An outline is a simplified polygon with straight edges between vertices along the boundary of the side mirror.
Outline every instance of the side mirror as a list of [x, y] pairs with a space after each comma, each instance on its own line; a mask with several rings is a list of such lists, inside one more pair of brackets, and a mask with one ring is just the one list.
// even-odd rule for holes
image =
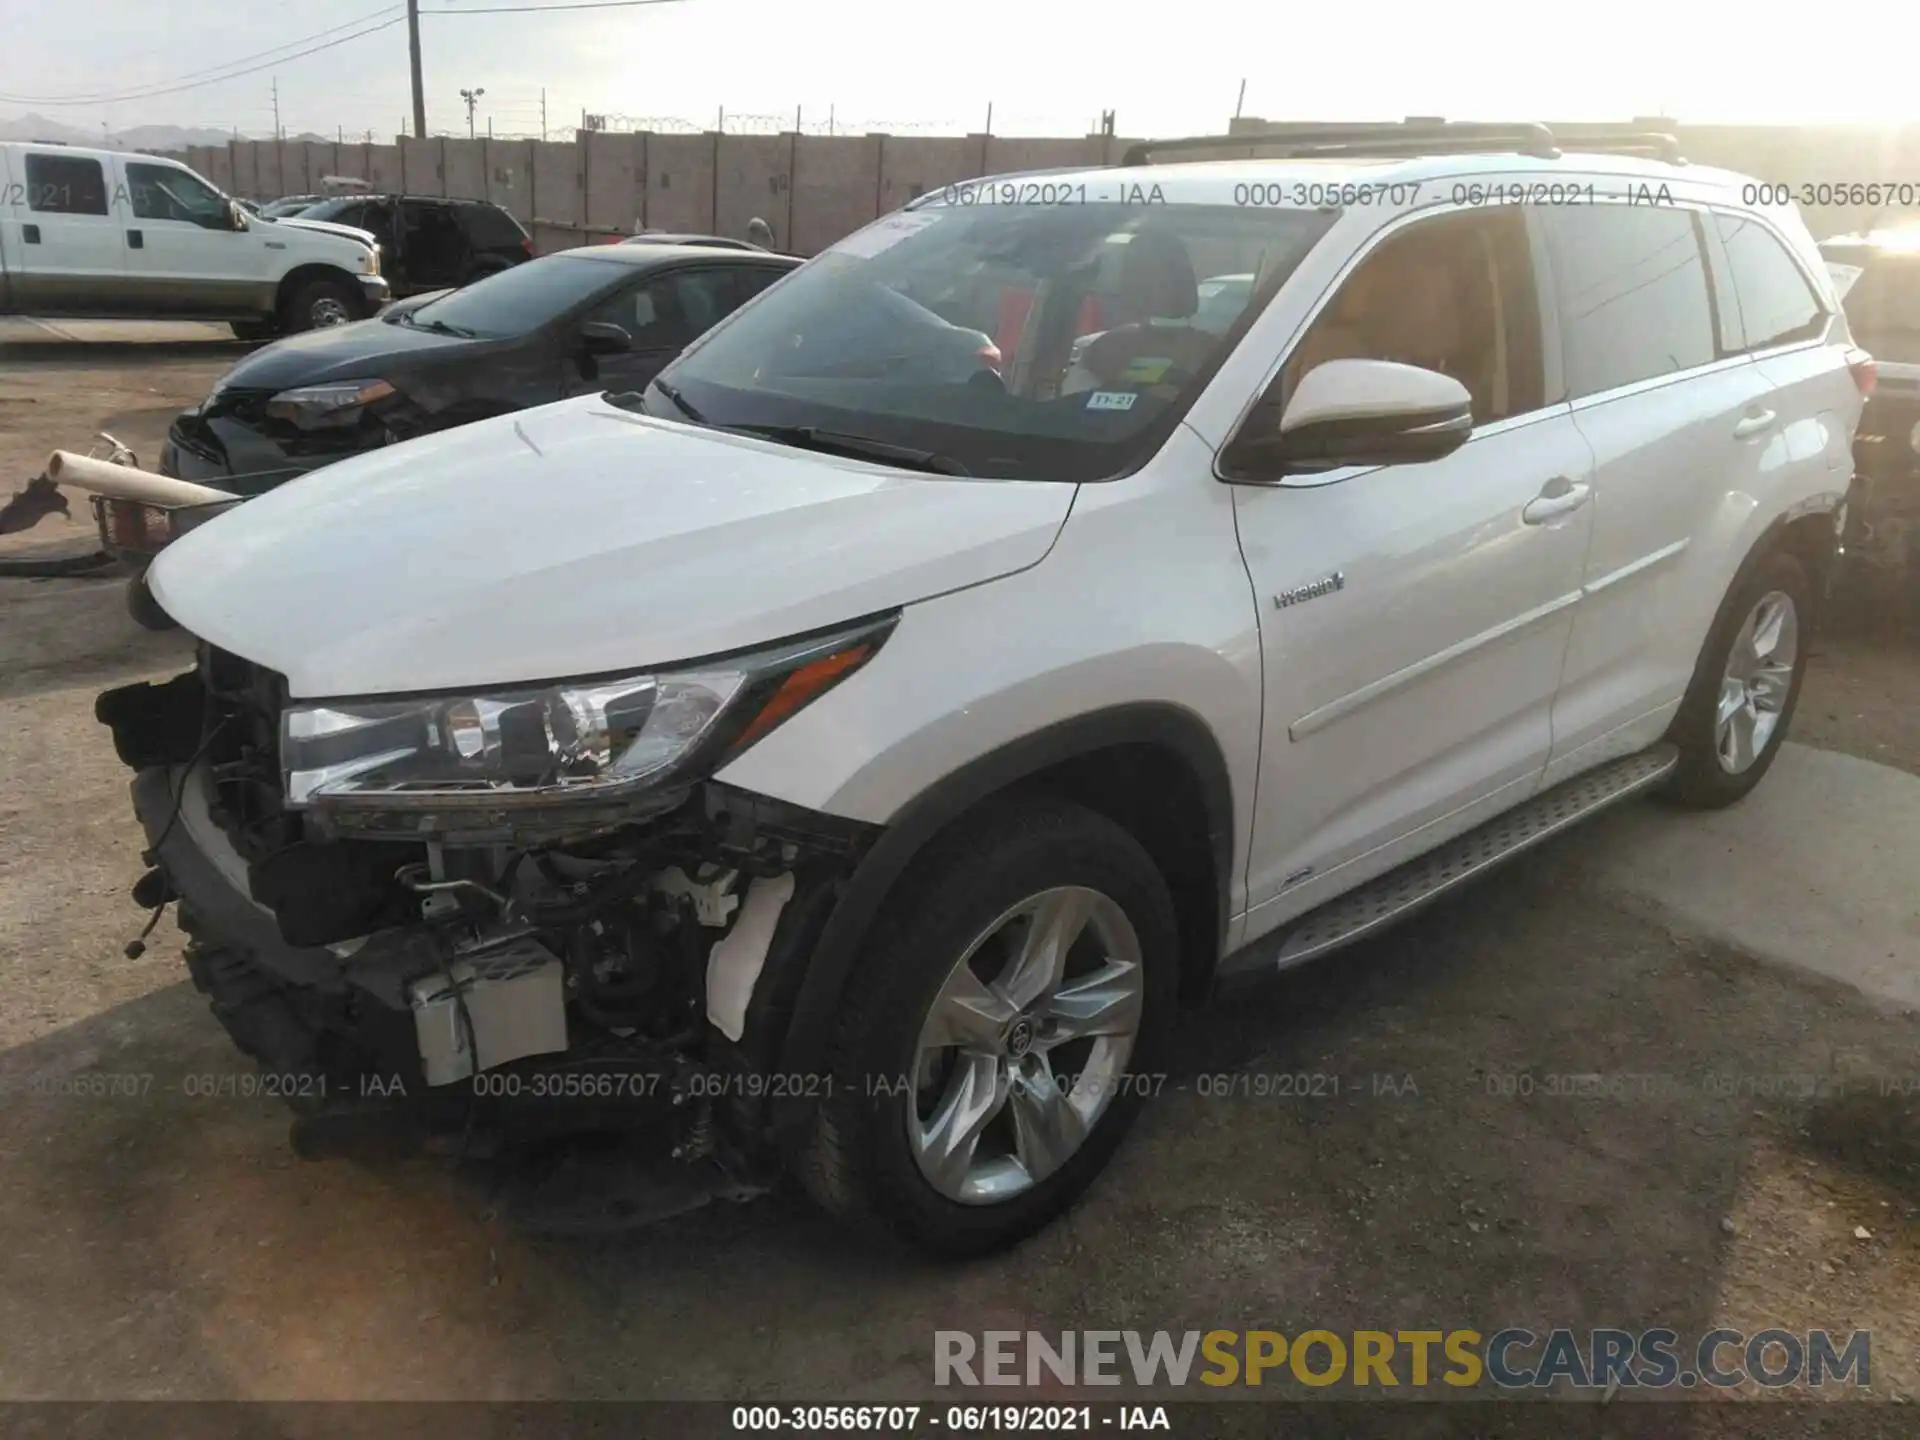
[[633, 348], [633, 337], [626, 328], [616, 323], [603, 321], [592, 321], [581, 325], [579, 333], [583, 353], [590, 355], [601, 355], [627, 352]]
[[1287, 402], [1275, 434], [1249, 436], [1235, 446], [1253, 471], [1276, 475], [1317, 471], [1353, 465], [1377, 466], [1428, 462], [1452, 453], [1469, 438], [1473, 425], [1470, 393], [1457, 380], [1435, 371], [1389, 361], [1362, 359], [1324, 361], [1301, 378]]
[[236, 232], [243, 232], [249, 229], [248, 215], [244, 207], [236, 200], [229, 200], [228, 228]]

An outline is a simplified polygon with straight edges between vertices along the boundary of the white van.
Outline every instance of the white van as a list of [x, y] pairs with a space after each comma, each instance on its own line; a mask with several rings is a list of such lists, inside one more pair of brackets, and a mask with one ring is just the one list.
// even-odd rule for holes
[[31, 142], [0, 142], [0, 315], [226, 320], [243, 339], [345, 323], [372, 313], [389, 297], [373, 237], [362, 232], [308, 227], [254, 217], [193, 171], [167, 158]]

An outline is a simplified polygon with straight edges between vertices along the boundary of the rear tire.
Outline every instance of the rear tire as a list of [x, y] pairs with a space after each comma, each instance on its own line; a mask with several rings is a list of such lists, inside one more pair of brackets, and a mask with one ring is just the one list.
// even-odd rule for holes
[[[981, 1254], [1009, 1245], [1043, 1226], [1082, 1195], [1111, 1157], [1157, 1078], [1153, 1073], [1176, 1001], [1179, 949], [1174, 911], [1165, 881], [1140, 843], [1117, 823], [1074, 804], [1036, 798], [997, 806], [929, 846], [891, 897], [850, 980], [829, 1053], [831, 1084], [800, 1166], [802, 1182], [815, 1199], [845, 1220], [878, 1222], [920, 1247], [949, 1255]], [[1040, 943], [1050, 934], [1069, 937], [1065, 946]]]
[[1667, 735], [1680, 749], [1680, 760], [1667, 786], [1669, 796], [1689, 808], [1712, 809], [1733, 804], [1752, 790], [1770, 768], [1787, 733], [1804, 677], [1813, 610], [1812, 587], [1801, 564], [1785, 551], [1773, 551], [1739, 579], [1723, 601], [1701, 653], [1692, 682]]
[[363, 317], [365, 308], [358, 290], [345, 279], [319, 275], [298, 285], [286, 297], [281, 316], [282, 329], [289, 334], [350, 323]]

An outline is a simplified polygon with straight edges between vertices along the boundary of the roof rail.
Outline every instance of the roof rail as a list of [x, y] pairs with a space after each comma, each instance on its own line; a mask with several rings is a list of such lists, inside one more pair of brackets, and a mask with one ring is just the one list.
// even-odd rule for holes
[[1350, 124], [1301, 123], [1275, 125], [1258, 132], [1137, 142], [1124, 153], [1120, 165], [1130, 167], [1151, 164], [1155, 155], [1205, 150], [1231, 150], [1240, 158], [1288, 158], [1317, 155], [1407, 155], [1515, 151], [1544, 158], [1557, 158], [1559, 151], [1550, 128], [1537, 122], [1507, 123], [1449, 122], [1421, 117], [1405, 121]]
[[1582, 153], [1594, 153], [1640, 155], [1678, 165], [1688, 164], [1680, 149], [1678, 137], [1671, 133], [1651, 131], [1606, 131], [1589, 134], [1569, 134], [1561, 141], [1566, 149]]
[[1258, 132], [1144, 141], [1134, 144], [1122, 155], [1121, 166], [1134, 167], [1155, 163], [1158, 156], [1172, 157], [1197, 151], [1224, 152], [1207, 158], [1302, 158], [1318, 156], [1398, 156], [1513, 152], [1550, 160], [1562, 156], [1562, 144], [1581, 151], [1641, 155], [1683, 165], [1676, 136], [1655, 131], [1609, 130], [1559, 140], [1547, 125], [1536, 122], [1450, 122], [1430, 117], [1412, 117], [1404, 121], [1355, 124], [1292, 123], [1274, 125]]

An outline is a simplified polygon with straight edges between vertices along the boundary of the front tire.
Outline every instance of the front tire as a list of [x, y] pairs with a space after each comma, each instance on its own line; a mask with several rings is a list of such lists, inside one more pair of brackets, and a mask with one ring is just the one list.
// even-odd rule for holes
[[131, 618], [144, 629], [161, 632], [177, 629], [177, 622], [162, 608], [148, 586], [146, 569], [142, 569], [128, 580], [125, 594], [126, 608]]
[[1786, 735], [1804, 677], [1813, 607], [1812, 587], [1801, 564], [1789, 553], [1777, 550], [1761, 560], [1729, 592], [1713, 624], [1688, 691], [1668, 733], [1681, 755], [1669, 784], [1669, 795], [1690, 808], [1710, 809], [1728, 806], [1751, 792], [1771, 766]]
[[356, 287], [344, 279], [327, 276], [317, 276], [298, 285], [287, 297], [282, 314], [282, 329], [289, 334], [344, 325], [363, 317], [364, 306]]
[[1173, 906], [1163, 877], [1134, 836], [1100, 814], [1059, 800], [1031, 800], [996, 807], [929, 847], [884, 910], [853, 978], [830, 1049], [831, 1085], [800, 1171], [813, 1197], [844, 1219], [875, 1219], [922, 1248], [951, 1255], [979, 1254], [1009, 1245], [1044, 1225], [1080, 1197], [1114, 1153], [1144, 1099], [1176, 1001], [1178, 944]]

